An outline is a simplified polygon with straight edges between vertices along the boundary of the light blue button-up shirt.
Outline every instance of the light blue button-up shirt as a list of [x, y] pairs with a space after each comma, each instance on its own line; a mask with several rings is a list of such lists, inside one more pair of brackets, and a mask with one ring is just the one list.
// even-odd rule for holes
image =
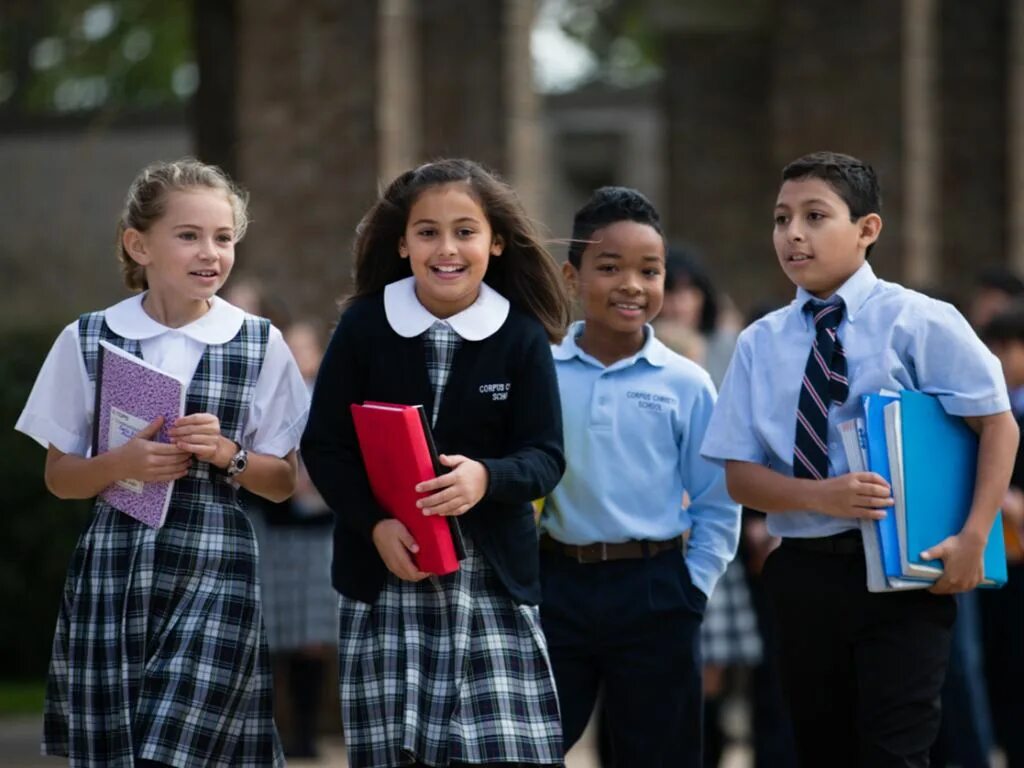
[[[1009, 410], [1009, 401], [999, 362], [984, 345], [955, 307], [876, 277], [867, 262], [837, 290], [847, 308], [837, 331], [847, 359], [850, 393], [844, 404], [830, 406], [828, 432], [829, 476], [850, 472], [837, 425], [862, 415], [861, 396], [886, 390], [910, 389], [936, 395], [948, 413], [959, 416], [983, 416]], [[811, 295], [800, 288], [793, 303], [766, 316], [749, 326], [740, 336], [701, 450], [704, 456], [718, 461], [735, 460], [762, 464], [791, 477], [797, 406], [801, 383], [815, 331], [812, 317], [802, 309]], [[826, 536], [857, 527], [857, 521], [832, 517], [813, 511], [795, 510], [768, 516], [768, 528], [774, 535], [798, 537]]]
[[[540, 522], [541, 529], [557, 540], [568, 544], [615, 543], [633, 539], [666, 540], [691, 530], [686, 560], [693, 583], [708, 595], [737, 550], [740, 509], [727, 495], [722, 467], [699, 456], [700, 445], [715, 402], [715, 389], [706, 371], [665, 347], [646, 326], [646, 341], [640, 352], [607, 367], [575, 344], [584, 324], [574, 322], [563, 342], [553, 349], [561, 399], [567, 469], [560, 483], [547, 499]], [[689, 508], [682, 508], [684, 490], [689, 494]]]

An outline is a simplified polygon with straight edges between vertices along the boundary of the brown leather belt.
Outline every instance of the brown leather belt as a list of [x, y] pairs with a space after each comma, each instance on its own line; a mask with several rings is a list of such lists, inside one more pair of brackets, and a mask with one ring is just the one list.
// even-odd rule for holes
[[564, 555], [582, 564], [595, 563], [614, 560], [633, 559], [642, 559], [670, 550], [685, 550], [685, 542], [682, 535], [666, 540], [631, 540], [619, 543], [596, 543], [585, 545], [572, 545], [559, 542], [546, 535], [541, 535], [540, 544], [542, 549]]

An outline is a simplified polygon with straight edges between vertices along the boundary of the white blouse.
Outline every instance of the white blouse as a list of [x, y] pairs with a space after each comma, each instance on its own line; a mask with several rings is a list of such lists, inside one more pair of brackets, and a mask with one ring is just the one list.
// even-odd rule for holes
[[[46, 358], [15, 428], [46, 447], [52, 445], [64, 453], [86, 456], [90, 450], [95, 389], [87, 374], [80, 347], [77, 319], [62, 330]], [[147, 315], [142, 307], [143, 294], [138, 294], [111, 307], [104, 312], [107, 324], [116, 335], [140, 341], [144, 360], [190, 383], [208, 344], [223, 344], [235, 337], [244, 322], [245, 312], [218, 297], [212, 298], [210, 310], [199, 319], [181, 328], [168, 328]], [[292, 354], [278, 329], [271, 326], [265, 357], [245, 426], [241, 445], [255, 453], [282, 457], [298, 447], [308, 414], [309, 393]]]

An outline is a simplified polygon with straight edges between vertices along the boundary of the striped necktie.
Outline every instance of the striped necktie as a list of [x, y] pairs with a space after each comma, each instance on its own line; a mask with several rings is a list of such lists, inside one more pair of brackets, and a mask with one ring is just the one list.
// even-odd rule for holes
[[804, 310], [813, 313], [816, 334], [805, 368], [798, 404], [793, 468], [795, 477], [802, 478], [825, 479], [828, 475], [828, 412], [830, 403], [842, 404], [848, 396], [847, 366], [842, 346], [836, 331], [844, 312], [843, 301], [828, 304], [812, 299], [805, 304]]

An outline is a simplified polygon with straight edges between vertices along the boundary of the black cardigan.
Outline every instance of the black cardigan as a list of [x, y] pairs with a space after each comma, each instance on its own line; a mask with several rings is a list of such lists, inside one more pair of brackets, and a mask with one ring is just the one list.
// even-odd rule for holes
[[[513, 307], [499, 331], [480, 341], [463, 341], [454, 357], [433, 434], [440, 454], [461, 454], [485, 464], [490, 480], [485, 497], [459, 519], [464, 529], [495, 570], [502, 584], [517, 603], [540, 603], [537, 534], [530, 501], [544, 496], [555, 487], [565, 468], [559, 395], [550, 347], [541, 324]], [[423, 404], [430, 414], [433, 404], [422, 336], [404, 338], [392, 330], [386, 318], [382, 292], [358, 300], [343, 313], [320, 367], [301, 451], [312, 480], [336, 515], [331, 582], [339, 593], [364, 602], [375, 602], [387, 571], [372, 541], [372, 528], [386, 515], [372, 497], [351, 419], [349, 404], [372, 400], [402, 404]]]

